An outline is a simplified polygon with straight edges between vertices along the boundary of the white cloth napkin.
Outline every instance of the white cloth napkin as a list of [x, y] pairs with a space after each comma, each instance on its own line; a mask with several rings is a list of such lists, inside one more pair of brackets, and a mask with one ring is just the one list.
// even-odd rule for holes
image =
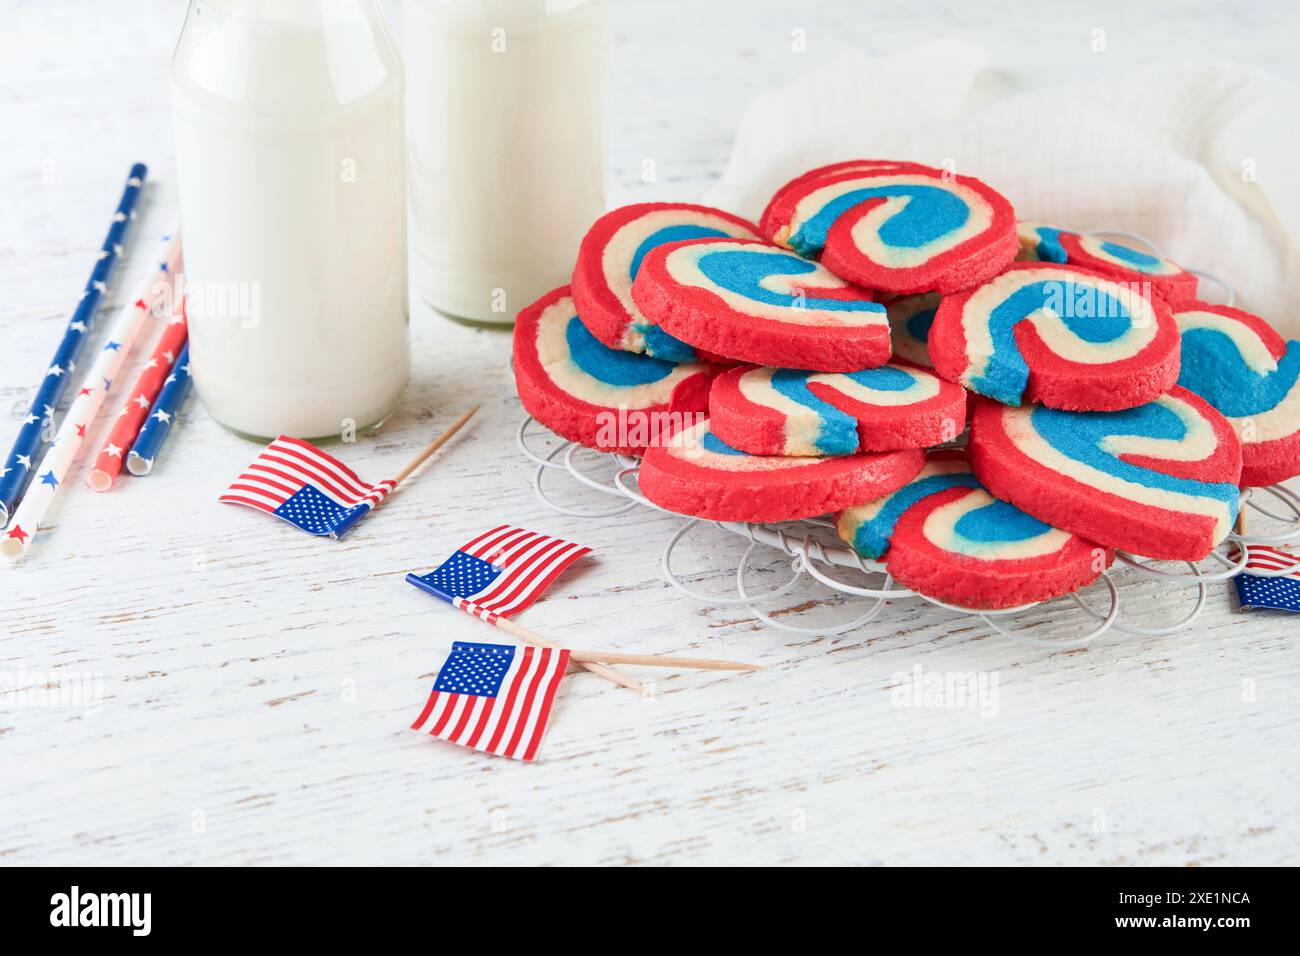
[[[883, 59], [851, 54], [755, 100], [742, 119], [730, 164], [708, 199], [712, 204], [756, 218], [777, 186], [807, 168], [849, 158], [895, 158], [942, 166], [983, 179], [1010, 198], [1020, 219], [1080, 230], [1117, 229], [1142, 234], [1180, 265], [1220, 276], [1235, 289], [1238, 305], [1262, 315], [1289, 339], [1300, 335], [1300, 87], [1247, 66], [1217, 62], [1165, 63], [1105, 73], [1096, 83], [1023, 87], [994, 69], [984, 48], [959, 40], [937, 40]], [[1201, 295], [1222, 302], [1222, 291], [1202, 281]]]

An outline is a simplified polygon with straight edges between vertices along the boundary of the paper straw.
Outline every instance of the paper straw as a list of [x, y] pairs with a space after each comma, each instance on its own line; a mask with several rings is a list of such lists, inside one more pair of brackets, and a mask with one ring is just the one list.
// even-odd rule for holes
[[34, 471], [35, 476], [26, 494], [12, 516], [9, 527], [0, 543], [0, 554], [11, 560], [17, 560], [25, 554], [40, 527], [40, 523], [62, 484], [70, 466], [84, 441], [86, 429], [95, 419], [107, 391], [133, 346], [150, 313], [148, 303], [158, 282], [166, 283], [168, 274], [165, 264], [152, 267], [135, 300], [123, 307], [109, 330], [105, 344], [96, 357], [46, 453]]
[[185, 344], [165, 382], [128, 456], [127, 467], [131, 475], [142, 476], [149, 474], [160, 450], [176, 421], [180, 408], [188, 394], [192, 383], [189, 367], [188, 343]]
[[129, 451], [134, 446], [143, 426], [149, 421], [155, 402], [177, 363], [177, 357], [185, 346], [187, 338], [187, 323], [183, 309], [174, 312], [159, 338], [148, 362], [127, 396], [113, 427], [87, 478], [88, 487], [99, 492], [108, 491], [123, 468]]
[[33, 463], [43, 447], [47, 425], [52, 424], [55, 410], [62, 399], [101, 301], [107, 290], [107, 281], [121, 252], [129, 224], [136, 219], [136, 206], [147, 172], [145, 164], [137, 163], [131, 167], [124, 190], [82, 297], [69, 322], [63, 338], [50, 363], [12, 448], [0, 467], [0, 529], [7, 527], [10, 516], [34, 473]]

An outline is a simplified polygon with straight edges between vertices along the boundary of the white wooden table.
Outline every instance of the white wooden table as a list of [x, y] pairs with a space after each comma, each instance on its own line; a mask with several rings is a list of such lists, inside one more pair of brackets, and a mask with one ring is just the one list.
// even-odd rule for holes
[[[82, 461], [26, 563], [0, 570], [0, 858], [8, 863], [971, 863], [1283, 863], [1300, 859], [1296, 618], [1235, 612], [1226, 586], [1212, 587], [1207, 611], [1192, 631], [1165, 640], [1106, 637], [1086, 652], [1044, 653], [993, 637], [977, 623], [911, 602], [841, 639], [795, 639], [758, 625], [749, 612], [691, 604], [658, 579], [657, 551], [676, 523], [664, 515], [600, 521], [559, 517], [536, 502], [511, 436], [521, 414], [508, 371], [508, 336], [464, 329], [416, 308], [413, 381], [399, 413], [377, 438], [339, 452], [367, 476], [384, 477], [473, 400], [485, 403], [474, 429], [342, 543], [323, 541], [214, 499], [256, 448], [220, 430], [195, 403], [153, 476], [99, 496], [84, 489]], [[0, 22], [0, 282], [0, 440], [7, 446], [84, 278], [129, 161], [148, 160], [154, 186], [137, 238], [169, 229], [176, 209], [166, 70], [183, 3], [23, 1]], [[806, 8], [736, 1], [619, 6], [610, 149], [611, 199], [698, 197], [723, 166], [738, 112], [752, 94], [854, 44], [874, 51], [947, 29], [1071, 70], [1096, 21], [1132, 40], [1133, 57], [1207, 50], [1296, 74], [1294, 60], [1253, 4], [1242, 12], [1201, 5], [1161, 20], [1115, 6], [1086, 14], [1056, 11], [1040, 29], [1022, 15], [1011, 33], [958, 3], [867, 9], [845, 2]], [[402, 582], [407, 570], [430, 568], [467, 538], [502, 519], [574, 538], [600, 557], [567, 576], [523, 620], [576, 646], [745, 658], [769, 665], [752, 677], [662, 673], [646, 700], [580, 672], [564, 683], [541, 759], [532, 766], [478, 755], [407, 731], [452, 640], [497, 637]], [[896, 689], [922, 674], [974, 673], [997, 684], [996, 708], [900, 706]], [[1125, 584], [1147, 624], [1167, 620], [1175, 602], [1156, 585]], [[811, 590], [791, 598], [789, 620], [826, 620], [848, 612]], [[709, 528], [692, 539], [720, 553], [685, 563], [722, 568], [741, 542]], [[806, 28], [815, 57], [790, 55], [792, 28]], [[644, 157], [656, 158], [658, 183], [638, 182]], [[77, 687], [87, 696], [61, 703], [48, 687]]]

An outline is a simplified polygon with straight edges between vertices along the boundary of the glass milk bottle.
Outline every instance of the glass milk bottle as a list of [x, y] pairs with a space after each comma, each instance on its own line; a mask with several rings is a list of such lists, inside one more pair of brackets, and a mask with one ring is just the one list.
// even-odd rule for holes
[[608, 3], [603, 0], [404, 0], [401, 25], [407, 78], [412, 283], [417, 295], [440, 312], [477, 322], [510, 323], [522, 307], [570, 278], [581, 237], [603, 211], [604, 123], [610, 32]]
[[409, 375], [405, 233], [403, 71], [377, 0], [193, 0], [171, 65], [187, 307], [190, 323], [191, 364], [196, 388], [214, 419], [245, 436], [321, 438], [375, 425], [393, 412]]

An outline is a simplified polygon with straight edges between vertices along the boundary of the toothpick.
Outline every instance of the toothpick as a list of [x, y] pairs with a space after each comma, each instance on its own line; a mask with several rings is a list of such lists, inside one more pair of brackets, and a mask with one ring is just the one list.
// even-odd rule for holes
[[[758, 665], [720, 660], [630, 654], [611, 651], [591, 650], [570, 650], [570, 659], [591, 670], [604, 664], [616, 663], [689, 669], [754, 671], [762, 668]], [[491, 623], [526, 642], [555, 649], [561, 647], [528, 628], [504, 618], [495, 618]], [[630, 679], [608, 667], [602, 669], [623, 679], [616, 682], [639, 689], [639, 685], [623, 682]]]
[[[547, 648], [560, 649], [560, 646], [529, 629], [505, 618], [495, 617], [490, 619], [490, 623], [528, 643]], [[642, 690], [641, 684], [614, 669], [597, 662], [581, 662], [581, 666], [590, 672], [621, 686], [638, 691]]]
[[443, 433], [418, 453], [415, 458], [404, 467], [393, 480], [395, 486], [399, 485], [408, 477], [425, 461], [436, 452], [460, 430], [479, 409], [480, 405], [475, 405], [467, 411]]
[[570, 650], [570, 659], [577, 662], [597, 661], [612, 664], [626, 664], [665, 667], [684, 669], [753, 671], [762, 670], [761, 665], [714, 659], [698, 659], [672, 656], [642, 655], [600, 650]]

